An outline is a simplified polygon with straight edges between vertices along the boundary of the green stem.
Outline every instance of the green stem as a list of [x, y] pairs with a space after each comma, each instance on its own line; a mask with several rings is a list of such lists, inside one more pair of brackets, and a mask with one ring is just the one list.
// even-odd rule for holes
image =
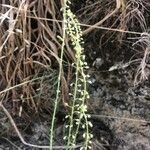
[[[73, 117], [75, 108], [75, 104], [77, 93], [78, 78], [78, 72], [76, 72], [76, 77], [74, 89], [73, 101], [71, 113], [70, 120], [69, 130], [68, 139], [67, 146], [70, 146], [71, 142], [70, 138], [71, 139], [73, 124]], [[76, 70], [80, 69], [79, 68], [79, 65], [77, 61], [77, 66]]]
[[66, 30], [66, 0], [64, 3], [63, 21], [63, 31], [62, 35], [63, 33], [62, 38], [61, 53], [60, 61], [59, 66], [59, 70], [58, 81], [57, 90], [55, 102], [54, 106], [54, 110], [52, 118], [52, 122], [50, 132], [50, 150], [53, 150], [53, 138], [54, 134], [53, 136], [54, 132], [53, 134], [54, 130], [55, 118], [58, 104], [60, 89], [60, 85], [62, 72], [63, 66], [63, 57], [65, 44]]

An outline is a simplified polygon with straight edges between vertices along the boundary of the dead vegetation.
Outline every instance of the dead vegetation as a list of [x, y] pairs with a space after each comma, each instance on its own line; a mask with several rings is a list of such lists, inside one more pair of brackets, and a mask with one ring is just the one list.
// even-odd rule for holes
[[[63, 14], [59, 11], [63, 4], [61, 3], [57, 4], [58, 2], [52, 0], [49, 3], [35, 0], [36, 1], [12, 1], [8, 2], [4, 0], [1, 5], [1, 22], [0, 37], [1, 35], [0, 44], [0, 66], [1, 90], [12, 88], [0, 96], [5, 101], [12, 103], [14, 111], [18, 109], [18, 105], [23, 101], [28, 104], [29, 107], [34, 109], [38, 112], [39, 100], [37, 98], [33, 98], [37, 95], [37, 91], [42, 83], [40, 76], [41, 77], [46, 78], [43, 76], [43, 72], [47, 72], [52, 75], [54, 71], [53, 72], [53, 68], [57, 68], [59, 63], [60, 47], [61, 46], [60, 41], [56, 36], [62, 34], [61, 23], [57, 21], [61, 19]], [[68, 65], [69, 61], [74, 60], [74, 54], [68, 44], [65, 52], [66, 57], [66, 61], [64, 64]], [[55, 20], [54, 22], [49, 22], [47, 18]], [[62, 76], [63, 80], [62, 82], [66, 84], [66, 79]], [[19, 84], [23, 84], [20, 87], [14, 87]], [[37, 81], [32, 82], [35, 78], [40, 78], [36, 80]], [[69, 81], [69, 74], [68, 79]], [[67, 38], [66, 41], [67, 44]]]
[[[128, 63], [135, 64], [133, 72], [136, 72], [134, 76], [134, 84], [136, 85], [142, 82], [148, 78], [149, 74], [149, 49], [149, 29], [150, 25], [149, 21], [150, 11], [149, 12], [150, 5], [149, 1], [145, 0], [141, 1], [142, 0], [114, 0], [110, 2], [106, 1], [98, 1], [94, 3], [88, 0], [84, 3], [84, 7], [80, 8], [76, 13], [82, 25], [91, 25], [85, 28], [84, 29], [83, 33], [85, 36], [85, 41], [88, 43], [84, 45], [87, 51], [87, 55], [89, 55], [89, 60], [93, 61], [99, 57], [105, 60], [106, 65], [108, 63], [107, 67], [105, 67], [105, 70], [114, 64], [122, 61], [124, 64]], [[92, 40], [93, 44], [89, 45], [88, 42]], [[92, 54], [93, 50], [97, 54], [96, 56]], [[137, 63], [131, 63], [135, 61]]]
[[[10, 106], [9, 111], [13, 114], [17, 114], [22, 117], [22, 113], [28, 114], [28, 111], [37, 112], [41, 111], [46, 108], [51, 114], [51, 107], [55, 96], [55, 85], [57, 81], [59, 63], [60, 59], [61, 42], [57, 35], [62, 36], [62, 14], [60, 10], [63, 6], [63, 0], [31, 0], [9, 0], [11, 1], [2, 0], [0, 6], [0, 85], [0, 102], [3, 109], [5, 110], [3, 104]], [[77, 2], [72, 3], [72, 8], [79, 20], [83, 29], [83, 34], [85, 38], [85, 52], [89, 60], [93, 61], [97, 56], [102, 58], [106, 64], [109, 63], [107, 69], [115, 63], [126, 57], [123, 61], [125, 63], [131, 61], [138, 60], [134, 67], [135, 74], [134, 79], [134, 85], [138, 84], [149, 78], [150, 72], [149, 60], [150, 42], [150, 37], [149, 32], [150, 24], [149, 20], [150, 14], [150, 4], [149, 0], [125, 0], [99, 1], [85, 0], [85, 2]], [[66, 100], [69, 100], [68, 95], [68, 86], [72, 77], [72, 69], [70, 64], [75, 61], [74, 53], [68, 39], [65, 40], [65, 59], [63, 63], [63, 73], [61, 79], [61, 97], [63, 108]], [[96, 47], [89, 48], [89, 41], [94, 41], [93, 44]], [[97, 55], [92, 58], [90, 54], [94, 51], [92, 50], [95, 49]]]

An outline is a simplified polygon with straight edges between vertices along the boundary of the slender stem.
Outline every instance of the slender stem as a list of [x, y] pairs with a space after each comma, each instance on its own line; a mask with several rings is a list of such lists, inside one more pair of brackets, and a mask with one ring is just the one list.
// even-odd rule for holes
[[[81, 120], [84, 116], [86, 123], [86, 131], [88, 131], [87, 120], [85, 117], [86, 117], [86, 116], [85, 112], [81, 112], [80, 115], [78, 124], [75, 132], [75, 136], [73, 142], [75, 144], [77, 136], [81, 122]], [[86, 83], [87, 85], [85, 75], [83, 69], [81, 69], [81, 73], [83, 77], [84, 81], [83, 79], [84, 85], [84, 89], [83, 87], [84, 93], [82, 99], [82, 104], [80, 105], [84, 105], [86, 97], [86, 95], [85, 91], [87, 91], [87, 87]], [[80, 116], [83, 115], [83, 117]], [[85, 140], [87, 141], [87, 139]], [[88, 132], [87, 133], [88, 135]], [[86, 143], [87, 143], [88, 142], [86, 142]]]
[[[70, 139], [72, 134], [71, 134], [73, 126], [73, 117], [75, 108], [75, 104], [77, 93], [78, 77], [78, 72], [76, 72], [76, 77], [74, 89], [73, 101], [71, 113], [70, 119], [69, 132], [68, 137], [68, 141], [67, 146], [70, 146], [71, 142], [71, 140]], [[77, 66], [76, 70], [80, 69], [79, 68], [79, 65], [77, 61]]]
[[59, 65], [59, 69], [58, 82], [56, 94], [55, 104], [54, 106], [54, 110], [52, 118], [52, 122], [50, 132], [50, 150], [53, 150], [53, 138], [54, 134], [53, 136], [54, 132], [53, 134], [54, 130], [55, 118], [58, 104], [60, 89], [60, 85], [62, 73], [63, 65], [63, 57], [65, 44], [66, 30], [66, 9], [65, 11], [66, 7], [66, 0], [64, 0], [64, 5], [63, 20], [63, 29], [62, 38], [61, 53], [60, 61]]

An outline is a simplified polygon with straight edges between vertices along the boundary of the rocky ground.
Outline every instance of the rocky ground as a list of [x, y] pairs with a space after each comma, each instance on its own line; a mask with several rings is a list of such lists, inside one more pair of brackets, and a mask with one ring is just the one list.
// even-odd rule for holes
[[[93, 133], [95, 138], [93, 140], [93, 149], [120, 150], [150, 150], [150, 118], [149, 120], [150, 112], [150, 95], [149, 97], [150, 89], [149, 82], [148, 80], [139, 85], [135, 86], [133, 84], [133, 78], [129, 70], [125, 70], [107, 71], [100, 71], [95, 69], [91, 69], [88, 74], [91, 74], [89, 90], [90, 92], [91, 98], [88, 102], [89, 109], [89, 113], [92, 115], [91, 120], [94, 126], [93, 129]], [[25, 140], [33, 144], [46, 145], [49, 143], [48, 136], [49, 127], [48, 122], [45, 118], [40, 118], [36, 116], [36, 121], [29, 124], [25, 121], [25, 125], [21, 125], [27, 128], [22, 131]], [[16, 134], [14, 133], [12, 128], [10, 129], [11, 135], [8, 131], [7, 136], [1, 136], [0, 143], [0, 150], [11, 150], [22, 149], [20, 150], [37, 149], [35, 148], [27, 147], [20, 143], [20, 141]], [[63, 124], [57, 127], [56, 132], [57, 136], [62, 136], [61, 133], [63, 128]], [[4, 117], [1, 123], [1, 128], [8, 119]], [[57, 139], [56, 144], [61, 144], [61, 140]], [[7, 122], [8, 126], [11, 125]]]
[[[150, 95], [149, 97], [150, 90], [149, 81], [145, 81], [145, 82], [137, 86], [133, 86], [133, 80], [130, 71], [125, 70], [121, 70], [110, 72], [109, 71], [103, 72], [93, 70], [91, 73], [92, 75], [91, 80], [91, 84], [90, 88], [91, 98], [89, 102], [89, 106], [91, 111], [93, 114], [92, 119], [100, 126], [96, 128], [96, 133], [99, 132], [98, 138], [101, 138], [101, 143], [109, 146], [104, 146], [111, 150], [150, 150], [150, 118], [149, 120], [150, 112]], [[104, 126], [104, 131], [103, 128], [103, 124]]]

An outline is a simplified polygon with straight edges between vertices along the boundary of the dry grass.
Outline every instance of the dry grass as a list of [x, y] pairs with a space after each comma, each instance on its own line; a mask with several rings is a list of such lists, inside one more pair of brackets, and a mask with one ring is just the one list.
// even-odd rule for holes
[[[0, 7], [1, 11], [0, 18], [0, 73], [1, 85], [0, 90], [11, 89], [4, 93], [0, 95], [4, 102], [7, 100], [12, 104], [15, 111], [22, 102], [22, 97], [30, 108], [34, 108], [38, 112], [39, 100], [34, 98], [37, 94], [37, 89], [39, 89], [42, 83], [38, 81], [27, 82], [35, 78], [42, 77], [44, 72], [48, 72], [53, 75], [53, 69], [57, 68], [59, 63], [59, 59], [61, 42], [56, 36], [62, 34], [62, 24], [56, 21], [52, 22], [47, 21], [47, 18], [57, 20], [62, 20], [62, 15], [60, 11], [59, 11], [62, 6], [62, 2], [58, 2], [53, 0], [49, 1], [40, 1], [36, 0], [32, 1], [24, 0], [19, 1], [13, 0], [12, 1], [2, 0]], [[66, 44], [67, 44], [65, 53], [67, 65], [74, 59], [74, 54], [69, 46], [67, 39], [66, 40]], [[64, 76], [62, 82], [66, 83], [66, 90], [67, 88], [67, 80]], [[16, 88], [10, 88], [22, 83], [26, 83]], [[53, 86], [50, 83], [49, 86]], [[68, 79], [69, 81], [69, 74]]]

